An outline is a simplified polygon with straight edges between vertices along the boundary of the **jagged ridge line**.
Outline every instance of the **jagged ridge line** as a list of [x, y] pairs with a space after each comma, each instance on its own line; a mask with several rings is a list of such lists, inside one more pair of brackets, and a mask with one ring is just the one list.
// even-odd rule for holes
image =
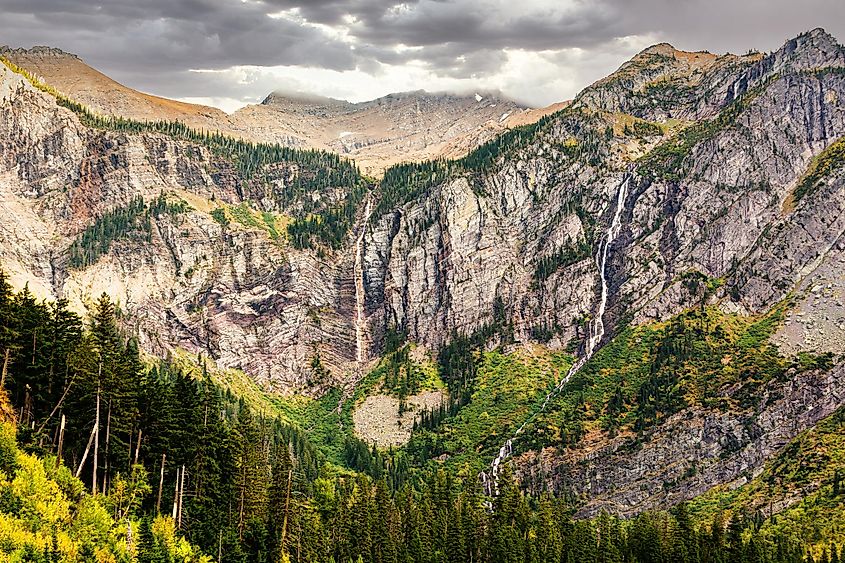
[[280, 153], [277, 160], [262, 161], [262, 165], [286, 160], [302, 164], [301, 157], [314, 156], [324, 158], [339, 165], [353, 166], [358, 180], [363, 179], [354, 161], [331, 152], [318, 149], [299, 149], [284, 146], [278, 143], [266, 143], [249, 141], [222, 133], [218, 130], [195, 129], [178, 120], [170, 121], [161, 120], [157, 121], [134, 119], [111, 115], [106, 116], [98, 113], [48, 84], [24, 68], [17, 65], [1, 54], [0, 61], [11, 71], [24, 77], [35, 88], [54, 97], [59, 105], [76, 113], [81, 119], [83, 125], [93, 128], [139, 133], [146, 132], [166, 135], [172, 138], [185, 140], [203, 145], [219, 154], [223, 153], [228, 145], [228, 156], [236, 160], [237, 152], [241, 152], [245, 149], [273, 151]]

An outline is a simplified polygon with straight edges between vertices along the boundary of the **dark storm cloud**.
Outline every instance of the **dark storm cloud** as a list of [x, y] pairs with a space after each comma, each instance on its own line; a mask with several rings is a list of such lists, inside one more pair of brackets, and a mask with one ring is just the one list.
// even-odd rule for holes
[[800, 32], [823, 26], [842, 42], [845, 38], [845, 2], [838, 0], [638, 0], [602, 0], [603, 4], [615, 14], [624, 19], [623, 30], [628, 35], [639, 33], [656, 33], [679, 48], [690, 50], [709, 50], [713, 52], [743, 52], [751, 48], [767, 51], [775, 49]]
[[387, 10], [375, 19], [364, 21], [354, 28], [358, 36], [375, 44], [394, 42], [417, 46], [451, 44], [469, 48], [500, 48], [555, 49], [591, 46], [605, 41], [615, 36], [616, 23], [610, 10], [600, 4], [576, 1], [568, 9], [565, 2], [549, 3], [549, 7], [530, 12], [514, 9], [512, 3], [497, 2], [472, 4], [461, 2], [420, 1], [411, 10]]
[[401, 5], [412, 7], [419, 5], [419, 0], [400, 2], [393, 0], [317, 0], [312, 1], [298, 0], [265, 0], [266, 4], [281, 10], [297, 10], [307, 19], [312, 22], [328, 25], [334, 25], [345, 23], [345, 17], [350, 16], [371, 26], [380, 19], [382, 15]]
[[5, 43], [30, 44], [34, 41], [63, 47], [108, 66], [120, 66], [124, 69], [150, 68], [163, 70], [197, 68], [223, 68], [240, 64], [268, 65], [299, 64], [340, 70], [354, 68], [354, 57], [348, 46], [307, 25], [283, 18], [275, 19], [268, 17], [268, 5], [253, 2], [197, 0], [114, 0], [101, 4], [80, 0], [0, 0], [4, 17], [0, 27]]
[[[771, 50], [799, 32], [821, 25], [842, 39], [845, 35], [845, 1], [833, 0], [518, 0], [243, 0], [0, 0], [0, 42], [15, 46], [52, 45], [80, 54], [84, 59], [129, 84], [173, 96], [210, 95], [190, 85], [213, 83], [221, 77], [210, 73], [201, 80], [190, 69], [225, 69], [237, 65], [277, 66], [286, 65], [343, 70], [357, 69], [376, 75], [384, 65], [401, 65], [412, 62], [437, 76], [477, 78], [495, 76], [507, 62], [506, 50], [552, 52], [580, 48], [577, 65], [589, 65], [591, 57], [604, 60], [608, 53], [618, 54], [620, 38], [637, 36], [669, 41], [680, 48], [738, 52], [753, 48]], [[219, 90], [243, 96], [245, 85], [221, 84]], [[590, 74], [580, 67], [571, 71], [580, 76]], [[533, 69], [525, 68], [528, 80]]]

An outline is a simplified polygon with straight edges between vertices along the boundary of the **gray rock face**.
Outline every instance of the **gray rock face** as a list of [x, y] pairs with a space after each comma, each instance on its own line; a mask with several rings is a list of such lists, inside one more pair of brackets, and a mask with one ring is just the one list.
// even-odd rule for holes
[[[408, 330], [414, 338], [436, 348], [445, 342], [453, 331], [468, 333], [493, 320], [494, 305], [499, 301], [508, 310], [519, 340], [531, 340], [531, 331], [544, 321], [550, 326], [562, 326], [562, 333], [555, 338], [562, 343], [575, 335], [572, 319], [588, 311], [593, 299], [596, 274], [590, 255], [581, 257], [565, 271], [551, 276], [538, 286], [534, 278], [536, 257], [552, 252], [568, 243], [574, 244], [585, 239], [584, 226], [574, 211], [560, 212], [576, 195], [563, 178], [574, 179], [584, 166], [576, 161], [553, 177], [549, 157], [538, 156], [510, 163], [483, 179], [480, 189], [468, 178], [457, 178], [438, 188], [425, 198], [379, 220], [375, 225], [367, 244], [368, 294], [375, 297], [373, 306], [376, 311], [383, 308], [387, 321]], [[604, 180], [607, 192], [613, 191], [621, 180], [621, 173]]]
[[[38, 297], [68, 298], [76, 309], [84, 310], [91, 297], [107, 291], [130, 315], [130, 324], [147, 350], [160, 355], [175, 348], [211, 356], [223, 368], [241, 368], [271, 390], [320, 393], [330, 381], [313, 381], [312, 359], [318, 353], [340, 379], [355, 358], [354, 329], [347, 323], [354, 309], [354, 288], [351, 295], [351, 257], [342, 256], [331, 263], [272, 241], [263, 230], [232, 224], [224, 230], [206, 211], [224, 203], [235, 204], [248, 199], [278, 212], [272, 191], [298, 173], [293, 167], [277, 169], [276, 184], [268, 186], [241, 182], [230, 166], [204, 149], [159, 135], [127, 135], [84, 128], [73, 114], [4, 66], [0, 67], [0, 137], [4, 142], [0, 161], [0, 261], [18, 287], [27, 284]], [[195, 210], [173, 217], [164, 215], [154, 220], [150, 244], [140, 244], [133, 239], [115, 241], [109, 253], [84, 270], [69, 268], [66, 251], [76, 235], [104, 211], [125, 205], [138, 194], [150, 201], [165, 191], [194, 204]]]
[[[621, 183], [626, 167], [625, 139], [609, 139], [594, 150], [598, 164], [592, 166], [586, 157], [573, 158], [560, 147], [568, 138], [583, 146], [602, 134], [603, 124], [584, 112], [572, 111], [560, 117], [530, 145], [505, 159], [487, 175], [457, 177], [374, 222], [367, 239], [367, 291], [372, 313], [408, 330], [414, 338], [437, 348], [452, 331], [469, 332], [491, 321], [495, 302], [503, 302], [519, 340], [531, 340], [540, 328], [552, 328], [551, 346], [559, 346], [580, 335], [578, 320], [595, 312], [598, 283], [594, 256], [609, 219], [608, 207]], [[636, 187], [626, 200], [624, 236], [612, 247], [612, 318], [629, 312], [637, 323], [664, 318], [697, 299], [677, 286], [678, 275], [694, 270], [715, 278], [726, 278], [739, 310], [761, 311], [785, 296], [808, 266], [842, 231], [829, 209], [840, 206], [841, 190], [831, 189], [828, 201], [804, 200], [796, 211], [784, 214], [783, 204], [814, 157], [845, 132], [845, 80], [838, 70], [843, 63], [843, 50], [826, 35], [813, 32], [785, 45], [782, 50], [735, 68], [734, 81], [783, 74], [750, 100], [732, 122], [690, 150], [686, 160], [691, 170], [682, 181], [648, 180], [633, 167]], [[534, 276], [540, 259], [586, 239], [592, 248], [542, 279]], [[578, 98], [583, 100], [611, 87], [602, 82]], [[810, 68], [826, 68], [816, 73], [802, 72]], [[724, 70], [717, 81], [728, 80]], [[804, 230], [813, 222], [810, 236]]]
[[[831, 174], [818, 189], [794, 204], [794, 190], [815, 158], [845, 134], [843, 49], [818, 30], [787, 43], [779, 52], [719, 68], [711, 83], [702, 77], [696, 91], [720, 92], [718, 96], [678, 97], [678, 105], [656, 104], [647, 117], [725, 115], [682, 158], [686, 171], [680, 179], [655, 179], [627, 159], [626, 140], [601, 135], [606, 124], [585, 111], [588, 99], [616, 112], [626, 109], [627, 84], [600, 84], [576, 99], [576, 109], [563, 115], [526, 147], [510, 154], [488, 174], [458, 176], [376, 221], [367, 239], [367, 286], [375, 323], [393, 323], [408, 330], [412, 337], [437, 349], [453, 330], [466, 334], [494, 321], [495, 307], [503, 305], [517, 341], [536, 340], [541, 333], [553, 348], [584, 340], [582, 320], [596, 313], [600, 287], [595, 255], [610, 218], [610, 206], [628, 168], [635, 177], [623, 213], [623, 233], [610, 249], [610, 307], [604, 321], [611, 329], [624, 316], [636, 323], [662, 320], [702, 300], [681, 282], [680, 275], [693, 271], [724, 281], [724, 288], [709, 298], [727, 310], [741, 314], [765, 312], [797, 287], [806, 289], [804, 310], [816, 307], [821, 283], [831, 304], [829, 314], [818, 335], [802, 336], [797, 350], [845, 351], [835, 288], [842, 285], [845, 173]], [[741, 483], [761, 467], [764, 460], [795, 435], [845, 403], [839, 366], [832, 374], [803, 375], [790, 382], [779, 382], [766, 392], [771, 400], [757, 411], [742, 413], [687, 412], [668, 423], [633, 453], [615, 441], [590, 454], [547, 451], [538, 456], [553, 488], [571, 489], [587, 501], [581, 515], [591, 515], [603, 508], [625, 515], [687, 499], [719, 483]], [[535, 275], [539, 259], [584, 239], [591, 251], [567, 261], [546, 277]], [[590, 155], [572, 158], [565, 144], [585, 147], [602, 136]], [[530, 473], [530, 455], [523, 470]]]
[[695, 120], [711, 117], [726, 105], [777, 74], [812, 70], [820, 68], [842, 68], [845, 64], [845, 52], [834, 38], [818, 27], [787, 42], [782, 48], [770, 54], [750, 53], [744, 56], [728, 55], [717, 56], [705, 51], [692, 53], [680, 51], [665, 43], [649, 47], [621, 66], [616, 72], [587, 88], [576, 98], [574, 106], [612, 112], [621, 112], [652, 121], [664, 121], [668, 119]]
[[574, 451], [564, 455], [551, 451], [527, 454], [521, 460], [525, 482], [547, 482], [560, 491], [566, 491], [585, 501], [577, 516], [590, 517], [604, 511], [625, 516], [630, 516], [649, 509], [671, 506], [704, 493], [716, 484], [725, 484], [734, 489], [758, 475], [764, 463], [800, 432], [809, 428], [845, 403], [845, 367], [840, 366], [828, 373], [802, 373], [787, 381], [777, 382], [755, 393], [757, 403], [746, 411], [688, 410], [674, 415], [637, 446], [633, 441], [622, 438], [615, 439], [590, 452]]

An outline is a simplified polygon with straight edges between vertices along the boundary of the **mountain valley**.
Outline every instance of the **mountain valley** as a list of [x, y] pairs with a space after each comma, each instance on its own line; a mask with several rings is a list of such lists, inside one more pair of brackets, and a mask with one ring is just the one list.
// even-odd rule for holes
[[[769, 53], [724, 54], [681, 51], [664, 42], [647, 48], [569, 101], [533, 110], [491, 91], [466, 95], [408, 92], [359, 103], [279, 92], [233, 113], [147, 95], [117, 83], [68, 53], [46, 47], [0, 50], [0, 355], [8, 396], [0, 396], [0, 545], [30, 545], [50, 561], [82, 560], [89, 551], [108, 561], [654, 561], [832, 561], [845, 541], [845, 446], [842, 442], [845, 402], [845, 48], [824, 30], [814, 28]], [[55, 509], [30, 508], [21, 487], [32, 480], [60, 493]], [[7, 533], [40, 509], [24, 537]]]

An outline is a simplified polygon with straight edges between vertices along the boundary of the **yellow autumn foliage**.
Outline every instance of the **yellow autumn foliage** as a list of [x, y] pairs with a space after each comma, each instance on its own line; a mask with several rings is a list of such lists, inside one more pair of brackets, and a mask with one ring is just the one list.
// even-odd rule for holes
[[[120, 486], [114, 491], [115, 499], [108, 495], [91, 496], [82, 482], [72, 476], [69, 469], [62, 465], [56, 467], [55, 458], [43, 459], [23, 452], [16, 446], [14, 425], [0, 421], [0, 563], [34, 562], [41, 563], [92, 561], [99, 563], [130, 563], [138, 560], [140, 523], [128, 515], [117, 521], [112, 515], [115, 509], [126, 505], [126, 483], [116, 478]], [[166, 550], [169, 561], [187, 563], [207, 563], [211, 560], [176, 533], [172, 518], [157, 517], [151, 524], [152, 542]], [[139, 487], [142, 493], [149, 492], [149, 487]]]

